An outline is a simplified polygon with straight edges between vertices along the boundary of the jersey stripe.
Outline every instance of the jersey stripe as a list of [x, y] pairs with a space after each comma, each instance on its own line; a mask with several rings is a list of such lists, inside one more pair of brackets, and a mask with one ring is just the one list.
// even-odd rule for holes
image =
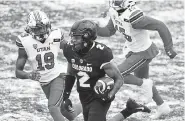
[[130, 23], [133, 23], [138, 20], [144, 16], [143, 12], [139, 12], [139, 13], [130, 18]]
[[20, 39], [18, 39], [20, 38], [16, 39], [16, 45], [20, 48], [24, 48], [22, 44]]
[[122, 72], [120, 73], [124, 76], [126, 76], [126, 75], [131, 73], [135, 71], [136, 69], [140, 67], [144, 64], [145, 64], [146, 61], [147, 63], [147, 59], [142, 59], [140, 60], [136, 63], [126, 70], [125, 70]]

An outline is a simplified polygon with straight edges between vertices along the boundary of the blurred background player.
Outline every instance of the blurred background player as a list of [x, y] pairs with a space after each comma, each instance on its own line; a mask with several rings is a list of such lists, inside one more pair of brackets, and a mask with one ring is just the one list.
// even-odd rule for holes
[[[55, 121], [64, 121], [64, 118], [60, 111], [61, 110], [65, 112], [65, 118], [66, 116], [69, 120], [73, 120], [81, 111], [81, 105], [77, 105], [73, 107], [79, 107], [75, 109], [69, 109], [64, 100], [63, 107], [61, 104], [63, 100], [64, 86], [64, 74], [61, 74], [59, 68], [57, 57], [60, 49], [60, 44], [64, 39], [63, 33], [58, 29], [52, 30], [51, 31], [51, 26], [50, 21], [46, 14], [39, 10], [35, 10], [37, 11], [30, 12], [28, 16], [26, 30], [25, 28], [26, 33], [19, 35], [16, 41], [16, 45], [19, 47], [18, 52], [18, 56], [16, 64], [16, 77], [22, 79], [29, 79], [34, 80], [40, 82], [40, 84], [48, 100], [48, 108], [50, 113], [54, 120]], [[24, 71], [24, 69], [27, 59], [30, 63], [32, 68], [32, 72], [28, 72]], [[64, 110], [63, 108], [64, 108], [68, 109], [69, 111]], [[71, 102], [68, 99], [67, 102]], [[60, 109], [60, 105], [62, 108], [63, 109]]]
[[[74, 23], [71, 29], [70, 33], [71, 39], [71, 43], [64, 43], [61, 47], [66, 58], [68, 62], [68, 68], [67, 70], [68, 74], [65, 82], [69, 84], [65, 89], [69, 91], [65, 93], [67, 98], [68, 98], [71, 92], [75, 79], [77, 79], [77, 89], [79, 96], [83, 109], [83, 113], [84, 121], [106, 121], [106, 115], [111, 103], [114, 98], [114, 96], [123, 84], [123, 79], [117, 67], [111, 61], [113, 58], [112, 52], [110, 48], [103, 44], [96, 42], [97, 33], [96, 28], [96, 24], [91, 21], [87, 20], [81, 20]], [[151, 112], [146, 106], [137, 104], [134, 100], [129, 99], [127, 102], [127, 107], [123, 110], [111, 120], [118, 121], [126, 118], [132, 114], [140, 111], [145, 112]], [[104, 77], [106, 74], [114, 80], [114, 86], [112, 90], [108, 93], [102, 96], [97, 95], [94, 90], [94, 87], [99, 78]]]
[[[130, 0], [110, 0], [109, 2], [110, 6], [109, 11], [110, 18], [108, 24], [104, 27], [97, 26], [98, 35], [104, 37], [109, 37], [115, 34], [116, 30], [123, 34], [124, 40], [126, 39], [126, 44], [130, 51], [126, 56], [126, 60], [124, 60], [120, 65], [119, 63], [118, 67], [124, 78], [126, 84], [132, 84], [140, 86], [144, 88], [146, 92], [146, 96], [147, 98], [146, 102], [150, 102], [153, 99], [156, 103], [158, 105], [158, 109], [156, 113], [151, 118], [155, 119], [160, 117], [161, 115], [170, 113], [170, 108], [168, 104], [163, 101], [156, 88], [153, 84], [153, 80], [149, 79], [149, 64], [152, 60], [158, 53], [158, 49], [152, 41], [149, 36], [147, 30], [157, 31], [159, 34], [164, 44], [164, 48], [167, 55], [172, 59], [177, 55], [173, 48], [173, 44], [171, 34], [168, 29], [166, 25], [162, 22], [153, 18], [144, 15], [143, 11], [139, 9], [134, 1]], [[129, 73], [134, 72], [135, 77]]]

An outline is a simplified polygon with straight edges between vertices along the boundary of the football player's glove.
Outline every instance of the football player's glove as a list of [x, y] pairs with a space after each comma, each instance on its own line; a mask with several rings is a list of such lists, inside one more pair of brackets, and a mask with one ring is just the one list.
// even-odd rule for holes
[[109, 95], [109, 93], [112, 89], [114, 85], [114, 80], [112, 78], [108, 77], [103, 77], [99, 79], [96, 83], [94, 87], [94, 90], [97, 95], [103, 100], [106, 101], [113, 100], [114, 98], [114, 96], [110, 98]]
[[67, 99], [63, 101], [63, 105], [64, 109], [68, 111], [69, 112], [74, 112], [73, 106], [71, 100], [69, 99]]
[[30, 71], [28, 78], [32, 80], [39, 81], [41, 77], [40, 73], [37, 71], [32, 71], [31, 73]]
[[174, 48], [169, 48], [171, 49], [165, 49], [166, 54], [171, 58], [169, 59], [173, 59], [177, 54], [173, 49]]

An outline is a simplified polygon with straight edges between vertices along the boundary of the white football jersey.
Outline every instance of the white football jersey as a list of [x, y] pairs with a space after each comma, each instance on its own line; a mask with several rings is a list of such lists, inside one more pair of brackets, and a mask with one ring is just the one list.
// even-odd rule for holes
[[138, 52], [143, 51], [147, 49], [151, 46], [152, 42], [150, 39], [149, 34], [147, 30], [136, 29], [132, 28], [131, 22], [132, 23], [139, 21], [143, 16], [143, 12], [136, 6], [131, 6], [131, 7], [127, 9], [119, 16], [117, 11], [112, 8], [109, 9], [109, 13], [112, 21], [114, 25], [114, 28], [124, 35], [126, 40], [126, 44], [129, 49], [134, 52]]
[[55, 78], [60, 74], [58, 62], [57, 57], [60, 50], [60, 42], [62, 38], [63, 40], [63, 35], [59, 29], [58, 29], [51, 31], [51, 32], [49, 36], [44, 43], [39, 42], [39, 41], [34, 39], [31, 35], [27, 34], [26, 36], [18, 36], [19, 39], [16, 42], [16, 43], [21, 45], [17, 47], [24, 48], [26, 52], [28, 57], [28, 61], [29, 61], [33, 70], [36, 70], [40, 72], [41, 76], [40, 80], [41, 84], [45, 84], [48, 83]]

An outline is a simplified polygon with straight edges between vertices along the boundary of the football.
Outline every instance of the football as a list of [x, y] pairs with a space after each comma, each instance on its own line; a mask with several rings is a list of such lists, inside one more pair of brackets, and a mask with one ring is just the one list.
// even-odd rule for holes
[[98, 94], [104, 94], [108, 92], [110, 92], [114, 85], [114, 80], [112, 78], [108, 77], [101, 77], [103, 78], [99, 78], [94, 87], [95, 92]]

